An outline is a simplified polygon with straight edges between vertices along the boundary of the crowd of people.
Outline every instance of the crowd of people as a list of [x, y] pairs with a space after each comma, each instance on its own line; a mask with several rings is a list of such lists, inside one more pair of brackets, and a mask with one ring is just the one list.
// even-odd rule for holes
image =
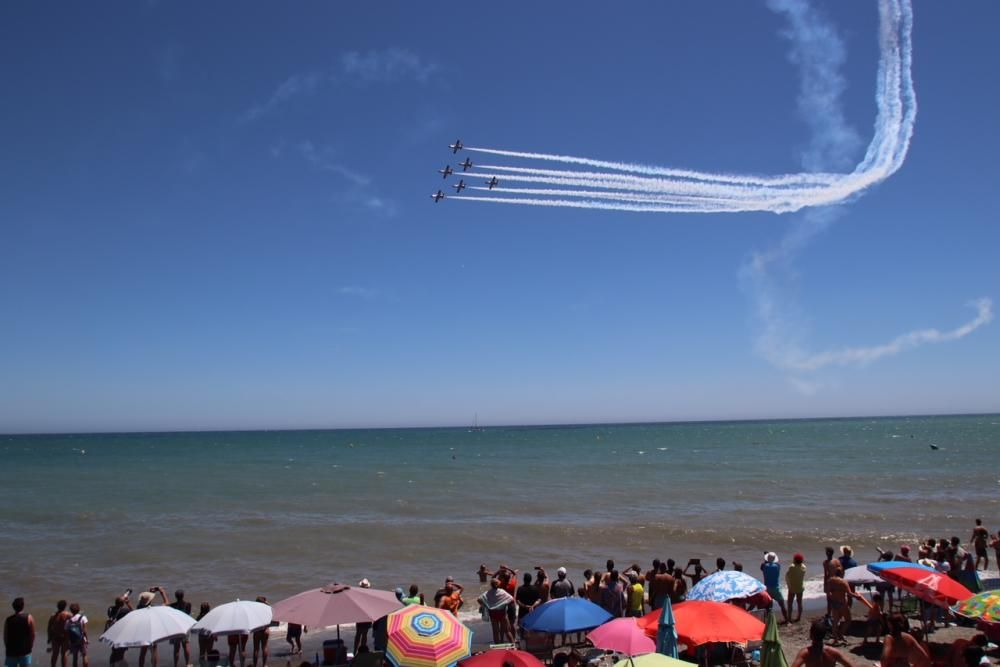
[[[613, 560], [607, 560], [604, 570], [584, 570], [578, 587], [563, 566], [558, 568], [553, 579], [540, 565], [521, 576], [518, 570], [502, 564], [494, 572], [482, 564], [477, 573], [480, 583], [489, 585], [476, 601], [483, 620], [490, 623], [494, 643], [515, 642], [525, 616], [548, 600], [578, 596], [599, 605], [613, 617], [640, 616], [669, 602], [676, 604], [685, 600], [689, 589], [714, 572], [727, 570], [727, 562], [718, 557], [711, 572], [695, 557], [682, 568], [672, 559], [656, 559], [647, 570], [634, 563], [620, 571]], [[877, 584], [870, 602], [844, 577], [846, 572], [857, 565], [850, 546], [841, 546], [838, 558], [834, 547], [827, 547], [822, 569], [826, 608], [822, 635], [832, 634], [831, 650], [845, 643], [845, 630], [852, 620], [851, 609], [855, 600], [866, 608], [865, 640], [885, 638], [885, 651], [893, 654], [910, 645], [907, 632], [900, 629], [905, 618], [895, 611], [894, 589], [886, 583]], [[1000, 532], [993, 538], [978, 518], [966, 549], [959, 537], [928, 539], [917, 547], [916, 562], [953, 577], [975, 593], [981, 589], [977, 571], [989, 568], [989, 547], [995, 551], [996, 562], [1000, 564]], [[807, 568], [803, 554], [794, 554], [782, 580], [778, 554], [767, 551], [759, 565], [765, 591], [733, 602], [747, 609], [778, 607], [784, 624], [801, 621]], [[46, 628], [51, 667], [67, 667], [70, 658], [74, 667], [88, 667], [89, 622], [78, 604], [59, 600]], [[30, 667], [36, 632], [34, 619], [24, 611], [23, 597], [13, 600], [14, 613], [4, 621], [6, 667]], [[429, 602], [416, 584], [396, 589], [396, 596], [404, 604], [429, 604], [457, 615], [465, 604], [464, 587], [449, 577]], [[269, 656], [267, 627], [248, 635], [227, 635], [229, 665], [246, 665], [246, 644], [252, 639], [251, 667], [266, 667]], [[176, 591], [171, 602], [164, 587], [154, 587], [139, 594], [136, 609], [162, 603], [191, 615], [192, 606], [181, 589]], [[386, 638], [385, 622], [358, 623], [353, 646], [356, 654], [368, 651], [368, 633], [373, 632], [373, 650], [385, 650]], [[131, 589], [117, 597], [107, 612], [105, 631], [132, 611]], [[938, 620], [947, 623], [947, 611], [921, 602], [922, 634], [933, 631]], [[191, 647], [187, 637], [171, 640], [174, 667], [191, 664]], [[903, 544], [895, 551], [879, 550], [879, 560], [913, 562], [912, 547]], [[204, 662], [215, 650], [215, 636], [200, 633], [197, 637], [199, 659]], [[286, 638], [292, 654], [301, 653], [302, 625], [288, 624]], [[140, 647], [138, 667], [145, 667], [147, 654], [153, 667], [158, 667], [157, 647]], [[832, 655], [825, 649], [802, 657], [809, 666]], [[124, 659], [125, 649], [113, 648], [110, 661], [112, 667]], [[211, 609], [208, 603], [201, 603], [197, 619], [203, 618]], [[743, 564], [733, 561], [730, 568], [742, 572]], [[371, 586], [365, 578], [359, 586]], [[256, 600], [267, 603], [263, 595]]]

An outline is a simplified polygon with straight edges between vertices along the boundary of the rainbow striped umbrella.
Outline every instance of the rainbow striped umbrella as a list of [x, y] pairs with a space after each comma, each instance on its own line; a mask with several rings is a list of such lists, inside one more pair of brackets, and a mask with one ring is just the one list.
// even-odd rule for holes
[[974, 619], [978, 619], [989, 622], [1000, 622], [1000, 591], [993, 590], [984, 592], [959, 602], [951, 608], [954, 612], [963, 616]]
[[388, 638], [386, 656], [396, 667], [452, 667], [460, 660], [471, 654], [472, 631], [458, 621], [454, 615], [444, 610], [422, 605], [410, 605], [388, 615]]

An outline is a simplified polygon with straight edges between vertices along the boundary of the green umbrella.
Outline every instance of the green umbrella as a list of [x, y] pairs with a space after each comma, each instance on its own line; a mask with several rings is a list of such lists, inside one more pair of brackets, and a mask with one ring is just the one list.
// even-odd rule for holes
[[776, 618], [773, 612], [769, 612], [767, 616], [764, 634], [762, 640], [760, 667], [788, 667], [788, 663], [783, 652], [779, 635]]

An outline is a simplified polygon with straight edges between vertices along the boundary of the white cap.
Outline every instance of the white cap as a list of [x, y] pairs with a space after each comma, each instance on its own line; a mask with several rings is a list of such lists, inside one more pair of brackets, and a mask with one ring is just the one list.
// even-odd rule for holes
[[363, 588], [369, 588], [372, 586], [367, 578], [363, 578], [359, 583], [359, 586]]
[[769, 562], [776, 562], [779, 560], [778, 559], [777, 555], [773, 552], [768, 552], [765, 556], [765, 560]]
[[565, 567], [559, 567], [556, 573], [560, 575], [564, 575], [568, 572], [567, 571]]

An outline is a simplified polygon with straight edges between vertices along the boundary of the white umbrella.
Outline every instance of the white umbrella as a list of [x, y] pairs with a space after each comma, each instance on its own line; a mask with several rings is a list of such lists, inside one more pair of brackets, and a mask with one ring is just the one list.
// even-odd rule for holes
[[99, 639], [117, 648], [123, 648], [149, 646], [162, 640], [186, 635], [195, 623], [195, 619], [183, 612], [167, 606], [154, 606], [131, 611], [112, 625]]
[[272, 620], [272, 611], [269, 605], [259, 602], [238, 600], [217, 606], [210, 611], [190, 628], [191, 633], [206, 632], [213, 635], [247, 634], [254, 631], [268, 626]]
[[879, 583], [883, 581], [880, 577], [868, 570], [866, 565], [860, 565], [846, 570], [844, 574], [843, 579], [849, 583], [856, 585], [871, 584]]

